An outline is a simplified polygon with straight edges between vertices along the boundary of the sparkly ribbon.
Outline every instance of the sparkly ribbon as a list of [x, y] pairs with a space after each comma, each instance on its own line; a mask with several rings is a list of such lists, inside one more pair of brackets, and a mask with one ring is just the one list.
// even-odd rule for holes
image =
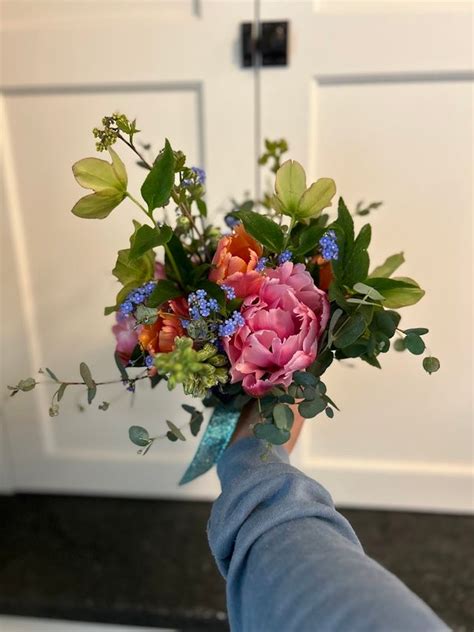
[[204, 434], [192, 461], [178, 484], [183, 485], [193, 480], [208, 471], [219, 459], [229, 443], [240, 415], [240, 411], [236, 411], [222, 405], [215, 408]]

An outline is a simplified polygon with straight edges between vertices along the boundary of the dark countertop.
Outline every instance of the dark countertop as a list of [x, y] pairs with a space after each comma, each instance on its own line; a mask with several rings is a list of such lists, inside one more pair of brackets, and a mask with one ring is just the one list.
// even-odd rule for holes
[[[209, 503], [153, 500], [37, 495], [0, 496], [0, 613], [109, 623], [163, 627], [185, 630], [227, 630], [224, 583], [217, 571], [208, 548], [205, 530], [210, 508]], [[353, 525], [367, 553], [397, 575], [422, 598], [452, 627], [460, 632], [471, 632], [474, 622], [474, 569], [472, 563], [473, 517], [366, 510], [341, 510]]]

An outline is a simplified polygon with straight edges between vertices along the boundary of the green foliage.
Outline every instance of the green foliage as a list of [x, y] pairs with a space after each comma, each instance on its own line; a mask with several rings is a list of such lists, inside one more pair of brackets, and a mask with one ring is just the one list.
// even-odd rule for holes
[[299, 413], [305, 418], [314, 418], [320, 413], [324, 411], [326, 407], [326, 403], [322, 397], [316, 397], [311, 400], [306, 400], [300, 403], [298, 407]]
[[155, 247], [161, 246], [169, 241], [173, 233], [172, 228], [166, 225], [165, 225], [160, 228], [158, 226], [152, 227], [148, 225], [143, 225], [136, 231], [132, 237], [129, 253], [129, 260], [133, 261], [139, 258]]
[[174, 298], [177, 298], [182, 295], [182, 291], [177, 288], [175, 284], [170, 281], [164, 279], [159, 281], [151, 294], [148, 299], [147, 303], [150, 308], [158, 308], [164, 303]]
[[88, 403], [91, 404], [96, 395], [97, 391], [97, 386], [95, 382], [92, 377], [91, 372], [87, 364], [81, 361], [80, 366], [80, 374], [84, 382], [87, 387], [87, 393]]
[[134, 425], [129, 428], [129, 437], [131, 442], [138, 446], [142, 447], [146, 447], [150, 442], [150, 437], [148, 431], [144, 428], [138, 425]]
[[294, 420], [294, 414], [288, 405], [283, 403], [279, 403], [274, 406], [273, 411], [273, 418], [275, 426], [280, 430], [291, 430]]
[[76, 180], [82, 187], [93, 190], [95, 193], [82, 197], [72, 209], [72, 213], [82, 218], [89, 219], [105, 219], [114, 208], [120, 204], [127, 194], [127, 174], [124, 164], [114, 150], [109, 149], [112, 159], [112, 163], [96, 158], [86, 158], [77, 162], [73, 166], [73, 173]]
[[182, 441], [186, 441], [186, 438], [179, 428], [172, 422], [166, 419], [166, 423], [172, 435], [178, 439]]
[[394, 342], [393, 347], [396, 351], [401, 352], [406, 350], [404, 338], [397, 338]]
[[374, 202], [370, 203], [366, 206], [365, 207], [363, 201], [359, 201], [356, 206], [355, 213], [356, 215], [363, 216], [367, 216], [370, 212], [370, 211], [378, 209], [383, 203], [381, 202]]
[[367, 251], [371, 238], [371, 228], [369, 224], [363, 225], [356, 239], [354, 233], [354, 225], [353, 220], [342, 198], [340, 197], [338, 207], [338, 218], [332, 226], [336, 233], [336, 237], [339, 249], [339, 255], [337, 260], [333, 262], [333, 268], [336, 279], [339, 284], [351, 287], [359, 282], [365, 281], [367, 277], [369, 268], [369, 256]]
[[189, 257], [184, 248], [183, 245], [177, 236], [174, 233], [166, 245], [166, 253], [165, 260], [167, 276], [169, 278], [173, 278], [183, 287], [189, 284], [193, 274], [194, 269]]
[[437, 357], [429, 356], [428, 356], [423, 359], [423, 366], [424, 370], [430, 374], [431, 374], [439, 370], [440, 366], [440, 362]]
[[414, 333], [409, 333], [405, 338], [405, 346], [408, 351], [415, 355], [420, 355], [424, 352], [425, 348], [425, 344], [422, 338], [418, 335]]
[[377, 267], [370, 273], [369, 277], [373, 278], [386, 277], [390, 277], [405, 261], [403, 252], [395, 254], [387, 258], [383, 264]]
[[321, 178], [306, 189], [306, 175], [302, 166], [297, 161], [287, 160], [278, 170], [276, 174], [275, 190], [276, 194], [272, 199], [272, 206], [278, 212], [289, 216], [296, 220], [305, 220], [319, 216], [323, 209], [331, 205], [331, 201], [336, 191], [334, 181], [329, 178]]
[[135, 311], [135, 317], [137, 324], [151, 325], [157, 322], [158, 316], [158, 309], [146, 306], [142, 304], [138, 305]]
[[293, 254], [295, 257], [306, 255], [306, 254], [315, 252], [318, 246], [320, 239], [326, 231], [325, 227], [318, 224], [314, 224], [308, 228], [301, 231], [297, 245], [292, 248]]
[[288, 145], [286, 139], [281, 139], [273, 141], [266, 138], [264, 142], [265, 146], [265, 152], [259, 157], [258, 164], [261, 165], [266, 165], [270, 160], [271, 164], [270, 169], [273, 173], [276, 173], [280, 167], [282, 155], [288, 151]]
[[271, 423], [257, 423], [253, 429], [254, 435], [258, 438], [267, 441], [272, 444], [277, 445], [281, 445], [285, 443], [289, 440], [290, 436], [290, 432], [285, 429], [281, 429]]
[[269, 218], [249, 210], [241, 210], [233, 214], [233, 215], [242, 221], [247, 232], [260, 242], [263, 246], [267, 247], [270, 251], [278, 253], [283, 249], [284, 243], [284, 236], [282, 230], [274, 221]]
[[165, 206], [169, 201], [174, 183], [175, 171], [175, 155], [168, 140], [166, 139], [164, 148], [158, 157], [146, 178], [141, 188], [141, 193], [143, 198], [147, 204], [150, 212], [156, 208]]
[[378, 278], [373, 277], [366, 279], [365, 283], [378, 291], [385, 298], [384, 306], [388, 308], [392, 308], [396, 309], [402, 307], [415, 304], [423, 297], [425, 293], [414, 280], [405, 277], [395, 278]]
[[334, 341], [333, 343], [336, 348], [342, 349], [351, 345], [363, 334], [367, 326], [366, 320], [360, 311], [356, 311], [346, 319], [344, 323], [333, 335]]

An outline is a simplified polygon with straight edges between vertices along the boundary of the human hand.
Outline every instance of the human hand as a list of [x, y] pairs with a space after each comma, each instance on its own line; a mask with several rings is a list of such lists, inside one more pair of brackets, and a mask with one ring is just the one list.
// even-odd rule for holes
[[[243, 408], [237, 426], [230, 443], [232, 444], [241, 439], [253, 436], [252, 426], [260, 421], [259, 413], [256, 402], [252, 401]], [[291, 431], [291, 435], [289, 440], [283, 446], [289, 455], [291, 453], [298, 439], [304, 420], [304, 418], [300, 415], [296, 404], [290, 406], [294, 414], [294, 422]]]

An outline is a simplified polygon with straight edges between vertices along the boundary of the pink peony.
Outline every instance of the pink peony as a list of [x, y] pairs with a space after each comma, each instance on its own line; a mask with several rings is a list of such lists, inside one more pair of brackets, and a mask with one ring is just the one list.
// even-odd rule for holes
[[312, 278], [304, 265], [288, 262], [273, 270], [267, 270], [267, 276], [256, 295], [250, 296], [244, 301], [241, 313], [246, 323], [232, 336], [224, 338], [223, 343], [231, 364], [231, 372], [232, 383], [241, 382], [245, 391], [252, 396], [261, 397], [277, 385], [290, 386], [294, 372], [305, 369], [316, 359], [318, 348], [318, 341], [327, 324], [329, 316], [329, 303], [325, 293], [315, 286]]
[[134, 349], [138, 343], [138, 336], [142, 327], [135, 328], [136, 322], [135, 318], [131, 315], [126, 316], [118, 312], [116, 316], [116, 324], [111, 328], [116, 338], [116, 351], [123, 365], [127, 366], [128, 364]]

